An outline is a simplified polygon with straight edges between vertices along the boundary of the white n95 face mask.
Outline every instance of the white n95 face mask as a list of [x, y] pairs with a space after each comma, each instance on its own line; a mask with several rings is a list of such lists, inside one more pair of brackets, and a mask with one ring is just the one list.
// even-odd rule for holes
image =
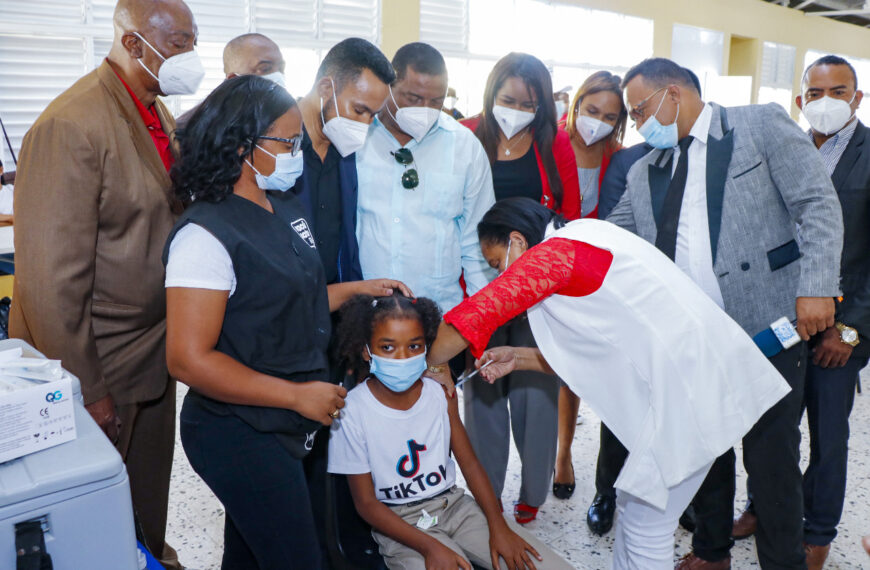
[[521, 111], [500, 105], [494, 105], [492, 111], [496, 121], [507, 139], [511, 139], [515, 135], [528, 126], [535, 119], [535, 113], [523, 111]]
[[336, 148], [343, 158], [357, 151], [364, 145], [368, 131], [369, 125], [364, 123], [339, 116], [337, 100], [334, 81], [330, 77], [333, 87], [333, 99], [335, 107], [336, 116], [327, 122], [324, 120], [323, 109], [323, 101], [321, 97], [320, 101], [321, 113], [321, 118], [323, 125], [323, 133]]
[[147, 73], [159, 82], [161, 92], [165, 95], [190, 95], [196, 92], [205, 74], [201, 61], [195, 50], [179, 54], [166, 58], [157, 50], [138, 32], [133, 33], [146, 44], [163, 61], [156, 76], [140, 59], [136, 59]]
[[[435, 109], [428, 107], [398, 107], [390, 87], [390, 95], [397, 108], [396, 115], [393, 117], [396, 121], [400, 129], [415, 139], [419, 143], [429, 131], [438, 119], [441, 113], [441, 109]], [[386, 107], [388, 112], [390, 108]]]
[[614, 126], [589, 116], [579, 115], [575, 122], [576, 129], [588, 146], [590, 146], [610, 135], [614, 129]]
[[260, 76], [271, 81], [277, 84], [286, 89], [286, 84], [285, 77], [283, 73], [279, 71], [276, 71], [271, 73]]
[[821, 98], [805, 104], [802, 111], [804, 115], [814, 131], [824, 135], [831, 135], [841, 130], [849, 121], [853, 115], [850, 105], [854, 100], [855, 96], [854, 93], [852, 99], [848, 102], [841, 99], [832, 98], [827, 95]]

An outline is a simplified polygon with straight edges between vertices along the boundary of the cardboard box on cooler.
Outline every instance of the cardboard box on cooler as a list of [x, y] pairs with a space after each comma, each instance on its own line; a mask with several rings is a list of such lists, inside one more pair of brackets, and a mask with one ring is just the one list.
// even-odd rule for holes
[[73, 377], [61, 369], [58, 362], [36, 358], [22, 357], [22, 348], [14, 348], [0, 352], [0, 464], [74, 439], [76, 434], [73, 399]]

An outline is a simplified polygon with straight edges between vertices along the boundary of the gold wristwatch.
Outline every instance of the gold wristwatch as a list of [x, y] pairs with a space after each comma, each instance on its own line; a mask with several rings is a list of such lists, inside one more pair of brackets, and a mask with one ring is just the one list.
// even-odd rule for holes
[[841, 342], [842, 342], [853, 347], [857, 346], [860, 342], [857, 330], [840, 322], [835, 322], [835, 328], [839, 331]]
[[432, 365], [428, 367], [428, 371], [434, 374], [440, 374], [445, 371], [446, 367], [446, 365]]

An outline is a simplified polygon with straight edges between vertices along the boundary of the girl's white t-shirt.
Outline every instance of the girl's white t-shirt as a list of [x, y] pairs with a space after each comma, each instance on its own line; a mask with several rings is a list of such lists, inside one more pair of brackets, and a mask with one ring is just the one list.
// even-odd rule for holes
[[451, 433], [445, 393], [439, 383], [424, 376], [422, 392], [417, 402], [408, 410], [397, 410], [381, 404], [370, 391], [368, 383], [378, 381], [372, 377], [357, 386], [348, 393], [340, 418], [332, 424], [328, 455], [328, 471], [337, 474], [356, 474], [371, 473], [376, 496], [380, 501], [390, 504], [401, 504], [427, 499], [451, 488], [455, 483], [455, 464], [450, 454], [450, 441]]

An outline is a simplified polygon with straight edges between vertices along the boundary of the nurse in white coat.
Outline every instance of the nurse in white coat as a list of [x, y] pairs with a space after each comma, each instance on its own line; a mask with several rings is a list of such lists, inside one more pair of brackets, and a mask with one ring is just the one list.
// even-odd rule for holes
[[[660, 251], [640, 238], [608, 222], [588, 219], [565, 224], [558, 215], [526, 198], [499, 201], [484, 217], [478, 227], [482, 250], [490, 265], [503, 273], [488, 286], [446, 314], [429, 357], [430, 364], [441, 364], [469, 345], [479, 363], [493, 357], [497, 361], [473, 381], [491, 381], [515, 369], [539, 370], [556, 373], [582, 398], [630, 451], [616, 484], [618, 516], [612, 568], [651, 570], [673, 568], [673, 535], [680, 516], [703, 481], [714, 459], [736, 444], [762, 415], [791, 389], [743, 330]], [[494, 329], [526, 310], [539, 349], [502, 347], [484, 352]]]

